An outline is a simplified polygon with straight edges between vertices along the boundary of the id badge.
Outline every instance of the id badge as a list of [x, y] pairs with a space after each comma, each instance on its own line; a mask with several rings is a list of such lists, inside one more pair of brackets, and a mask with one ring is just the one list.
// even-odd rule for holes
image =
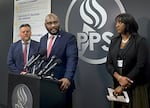
[[123, 67], [123, 60], [117, 60], [117, 63], [118, 67]]

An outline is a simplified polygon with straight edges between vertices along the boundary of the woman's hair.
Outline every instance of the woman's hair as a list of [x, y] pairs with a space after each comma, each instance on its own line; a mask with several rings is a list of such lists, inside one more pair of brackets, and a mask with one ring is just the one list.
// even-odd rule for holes
[[126, 13], [122, 13], [120, 14], [117, 16], [116, 16], [115, 20], [121, 22], [125, 24], [125, 29], [124, 33], [137, 34], [138, 32], [138, 25], [136, 21], [132, 15]]

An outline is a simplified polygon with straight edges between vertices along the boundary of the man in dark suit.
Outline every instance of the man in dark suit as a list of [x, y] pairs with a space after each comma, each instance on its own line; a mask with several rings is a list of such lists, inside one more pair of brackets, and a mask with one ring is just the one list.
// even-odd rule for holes
[[75, 36], [67, 32], [60, 30], [59, 18], [54, 14], [52, 13], [50, 14], [48, 14], [45, 19], [45, 26], [48, 32], [48, 33], [43, 36], [40, 41], [39, 51], [46, 50], [46, 48], [48, 53], [48, 46], [48, 45], [52, 38], [50, 37], [54, 37], [53, 38], [52, 46], [50, 54], [47, 53], [47, 57], [50, 58], [54, 55], [58, 58], [61, 59], [62, 63], [54, 68], [53, 73], [54, 73], [54, 77], [57, 78], [60, 83], [61, 83], [60, 88], [62, 91], [66, 91], [67, 95], [67, 107], [65, 108], [71, 108], [72, 98], [72, 92], [75, 86], [74, 87], [74, 83], [73, 78], [76, 70], [78, 59], [78, 53], [77, 42]]
[[[19, 34], [21, 39], [20, 40], [16, 42], [11, 44], [8, 54], [7, 61], [8, 68], [10, 72], [13, 72], [19, 74], [26, 74], [26, 70], [24, 70], [24, 66], [31, 57], [34, 54], [38, 52], [38, 50], [39, 42], [37, 42], [33, 40], [31, 40], [31, 26], [28, 24], [22, 24], [19, 29]], [[24, 57], [24, 51], [26, 48], [26, 57]]]

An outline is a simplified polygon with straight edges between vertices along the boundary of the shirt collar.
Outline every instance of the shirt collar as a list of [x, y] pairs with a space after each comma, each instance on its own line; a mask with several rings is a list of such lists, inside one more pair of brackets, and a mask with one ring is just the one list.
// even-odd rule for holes
[[[48, 40], [52, 35], [53, 34], [48, 33]], [[57, 35], [53, 35], [55, 39], [57, 36]]]
[[[28, 40], [27, 43], [30, 44], [31, 40]], [[21, 43], [22, 41], [22, 44], [26, 44], [25, 43], [22, 39]]]

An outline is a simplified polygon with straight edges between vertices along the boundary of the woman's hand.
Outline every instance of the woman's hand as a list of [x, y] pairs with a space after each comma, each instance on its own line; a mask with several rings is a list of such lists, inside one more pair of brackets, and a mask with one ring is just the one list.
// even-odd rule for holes
[[120, 76], [118, 79], [119, 84], [123, 87], [130, 87], [133, 82], [133, 81], [128, 78], [129, 77], [124, 76]]
[[122, 87], [130, 87], [133, 82], [131, 79], [125, 76], [121, 76], [118, 72], [114, 72], [114, 76], [118, 82]]
[[123, 86], [119, 86], [115, 88], [114, 91], [114, 96], [118, 96], [118, 95], [122, 94], [122, 93], [124, 89], [124, 87]]

